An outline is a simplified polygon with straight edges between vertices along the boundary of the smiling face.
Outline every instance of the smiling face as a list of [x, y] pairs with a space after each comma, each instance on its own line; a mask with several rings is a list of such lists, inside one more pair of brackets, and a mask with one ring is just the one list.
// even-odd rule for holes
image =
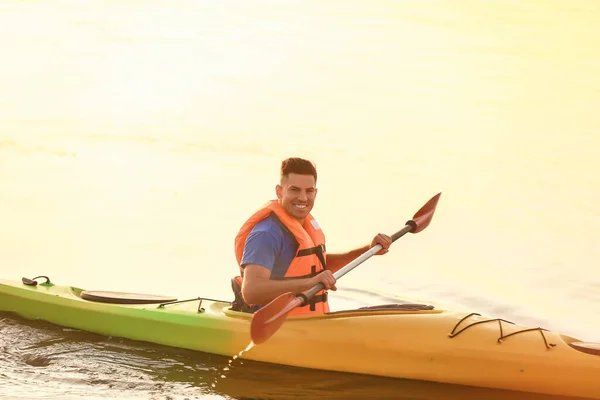
[[289, 215], [297, 219], [302, 224], [312, 209], [314, 204], [315, 198], [317, 193], [315, 176], [309, 175], [291, 173], [286, 176], [282, 177], [281, 184], [276, 186], [276, 193], [280, 203]]

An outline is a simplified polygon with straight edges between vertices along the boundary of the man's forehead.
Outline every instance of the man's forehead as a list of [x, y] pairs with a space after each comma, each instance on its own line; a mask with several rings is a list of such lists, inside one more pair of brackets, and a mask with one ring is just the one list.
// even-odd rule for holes
[[295, 186], [301, 188], [314, 188], [316, 184], [314, 177], [311, 175], [306, 175], [290, 173], [287, 178], [284, 182], [289, 186]]

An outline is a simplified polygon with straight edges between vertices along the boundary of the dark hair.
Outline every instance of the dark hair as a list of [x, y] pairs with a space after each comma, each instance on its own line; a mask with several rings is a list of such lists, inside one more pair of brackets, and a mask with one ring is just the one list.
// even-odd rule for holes
[[317, 173], [315, 164], [308, 160], [300, 158], [295, 157], [284, 160], [281, 164], [280, 175], [281, 181], [285, 178], [287, 178], [290, 173], [305, 175], [312, 175], [317, 181]]

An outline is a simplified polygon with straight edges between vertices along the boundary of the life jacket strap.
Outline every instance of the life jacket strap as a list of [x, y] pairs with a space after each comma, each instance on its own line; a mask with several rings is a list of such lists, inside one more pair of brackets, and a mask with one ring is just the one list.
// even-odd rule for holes
[[309, 299], [308, 300], [307, 296], [302, 293], [297, 296], [300, 297], [303, 299], [304, 306], [309, 306], [310, 311], [316, 311], [316, 304], [320, 302], [327, 302], [328, 300], [328, 293], [326, 292], [323, 294], [314, 296]]
[[326, 248], [325, 244], [322, 244], [317, 246], [305, 249], [298, 251], [296, 257], [300, 257], [307, 256], [314, 254], [316, 254], [321, 262], [322, 265], [325, 270], [326, 268], [326, 263], [324, 255], [325, 251], [326, 253]]
[[313, 296], [309, 301], [310, 307], [310, 311], [315, 311], [316, 309], [316, 304], [320, 302], [327, 302], [328, 300], [328, 294], [327, 292], [321, 295]]

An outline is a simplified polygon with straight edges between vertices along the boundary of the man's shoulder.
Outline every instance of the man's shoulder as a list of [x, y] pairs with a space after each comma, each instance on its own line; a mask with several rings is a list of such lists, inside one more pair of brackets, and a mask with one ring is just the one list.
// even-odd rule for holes
[[293, 239], [294, 237], [287, 227], [282, 223], [276, 215], [272, 213], [270, 216], [258, 222], [252, 229], [251, 234], [256, 235], [261, 235], [267, 233], [276, 238]]
[[277, 217], [273, 213], [271, 215], [258, 222], [252, 229], [253, 232], [265, 232], [276, 233], [283, 232], [284, 228], [282, 224]]

